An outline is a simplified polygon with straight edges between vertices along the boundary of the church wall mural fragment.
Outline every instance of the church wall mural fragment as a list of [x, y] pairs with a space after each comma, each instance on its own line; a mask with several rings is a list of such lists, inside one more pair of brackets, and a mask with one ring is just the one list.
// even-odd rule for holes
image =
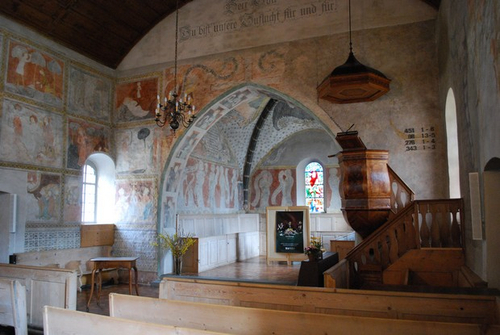
[[28, 45], [15, 40], [9, 40], [8, 45], [8, 57], [7, 74], [5, 82], [5, 86], [6, 90], [12, 93], [28, 97], [32, 99], [58, 107], [62, 107], [63, 97], [63, 80], [65, 67], [63, 62], [52, 55], [40, 49]]
[[40, 108], [13, 100], [5, 99], [3, 105], [3, 111], [1, 120], [0, 147], [0, 153], [3, 160], [8, 160], [13, 162], [29, 164], [36, 164], [42, 166], [58, 168], [62, 167], [62, 138], [57, 135], [62, 133], [62, 116], [54, 113], [50, 113]]
[[29, 172], [28, 174], [27, 187], [28, 185], [27, 192], [31, 195], [28, 199], [27, 211], [27, 222], [52, 223], [57, 223], [59, 218], [59, 212], [61, 200], [61, 188], [60, 190], [61, 179], [60, 175], [37, 172]]
[[110, 139], [109, 130], [103, 126], [78, 119], [73, 118], [69, 118], [68, 125], [68, 137], [67, 160], [67, 167], [71, 169], [81, 169], [89, 155], [95, 152], [110, 152]]
[[155, 128], [150, 126], [128, 129], [118, 129], [115, 133], [115, 140], [117, 145], [116, 172], [119, 174], [146, 174], [154, 172], [157, 160], [155, 152], [155, 148], [157, 145], [157, 138], [155, 135]]
[[157, 98], [158, 92], [158, 78], [146, 78], [129, 82], [119, 83], [116, 87], [115, 110], [115, 117], [117, 122], [134, 121], [148, 119], [153, 119], [156, 107], [158, 102]]
[[156, 197], [155, 187], [152, 180], [134, 180], [132, 181], [117, 181], [116, 186], [116, 200], [115, 204], [116, 222], [118, 224], [123, 224], [130, 226], [152, 223], [155, 218], [155, 195]]
[[85, 116], [108, 122], [110, 121], [111, 89], [112, 86], [111, 81], [93, 73], [71, 66], [69, 70], [70, 83], [68, 91], [68, 102], [69, 112], [74, 115]]
[[241, 200], [241, 184], [238, 169], [226, 166], [212, 162], [194, 158], [189, 158], [183, 174], [178, 191], [177, 208], [181, 213], [227, 213], [239, 211]]

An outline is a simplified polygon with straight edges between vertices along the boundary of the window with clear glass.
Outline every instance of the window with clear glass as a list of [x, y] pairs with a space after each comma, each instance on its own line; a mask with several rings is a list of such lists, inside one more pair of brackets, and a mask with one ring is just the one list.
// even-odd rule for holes
[[84, 165], [83, 172], [82, 204], [82, 222], [96, 222], [96, 215], [97, 193], [97, 182], [98, 180], [96, 170], [93, 166], [88, 163]]
[[305, 168], [305, 198], [306, 204], [309, 208], [311, 213], [320, 213], [324, 212], [324, 191], [323, 172], [323, 168], [321, 164], [317, 162], [310, 162]]

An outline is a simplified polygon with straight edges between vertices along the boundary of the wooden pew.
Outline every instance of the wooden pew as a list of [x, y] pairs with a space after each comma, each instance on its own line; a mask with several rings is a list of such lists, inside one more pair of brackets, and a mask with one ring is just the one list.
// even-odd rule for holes
[[44, 306], [43, 321], [44, 335], [107, 335], [119, 333], [129, 335], [163, 335], [167, 334], [184, 335], [199, 335], [222, 334], [200, 330], [183, 328], [116, 318], [100, 315], [64, 309], [48, 306]]
[[341, 334], [369, 334], [384, 335], [388, 333], [395, 334], [459, 334], [496, 334], [500, 331], [500, 327], [491, 327], [483, 333], [482, 325], [476, 324], [467, 324], [389, 319], [296, 312], [255, 308], [219, 305], [124, 295], [111, 293], [110, 298], [110, 317], [115, 317], [150, 323], [155, 323], [180, 327], [193, 328], [224, 333], [247, 335], [259, 334], [266, 335]]
[[18, 281], [25, 286], [27, 295], [26, 304], [28, 318], [27, 320], [28, 326], [39, 328], [43, 326], [43, 306], [48, 305], [76, 310], [77, 296], [77, 276], [76, 271], [56, 268], [18, 265], [0, 263], [0, 278], [4, 278]]
[[[90, 276], [94, 266], [90, 259], [98, 257], [107, 257], [111, 256], [111, 246], [93, 246], [91, 247], [86, 247], [67, 249], [51, 250], [20, 253], [16, 253], [16, 265], [22, 265], [57, 268], [73, 270], [77, 271], [78, 286], [79, 292], [82, 285], [90, 285]], [[118, 271], [115, 269], [107, 269], [103, 274], [103, 280], [108, 280], [111, 278], [118, 282]], [[95, 225], [82, 226], [82, 234], [90, 228]]]
[[165, 277], [160, 284], [159, 298], [224, 305], [328, 314], [422, 321], [465, 323], [489, 325], [498, 325], [498, 303], [495, 296], [458, 295], [400, 292], [389, 292], [303, 287], [222, 281], [176, 277]]
[[14, 327], [16, 335], [28, 335], [27, 324], [26, 293], [25, 287], [21, 285], [19, 281], [4, 279], [0, 278], [0, 324]]

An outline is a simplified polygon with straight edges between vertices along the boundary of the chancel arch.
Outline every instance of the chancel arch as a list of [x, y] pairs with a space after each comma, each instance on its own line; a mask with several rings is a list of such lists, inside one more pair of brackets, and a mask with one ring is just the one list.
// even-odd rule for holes
[[[183, 216], [218, 215], [241, 213], [265, 213], [266, 206], [297, 205], [296, 194], [296, 166], [307, 153], [314, 152], [329, 166], [328, 155], [339, 150], [329, 127], [320, 121], [318, 117], [300, 103], [271, 88], [251, 84], [247, 84], [235, 88], [222, 95], [204, 108], [196, 120], [180, 137], [172, 149], [163, 171], [158, 206], [158, 232], [172, 233], [177, 229], [196, 234], [217, 234], [221, 228], [213, 225], [204, 227], [202, 231], [190, 225], [178, 226], [178, 214]], [[160, 273], [168, 272], [170, 258], [160, 256]], [[267, 119], [259, 122], [260, 116], [273, 99], [273, 106]], [[244, 189], [248, 189], [248, 203], [245, 207]], [[245, 167], [249, 172], [248, 182], [245, 182]], [[260, 135], [255, 138], [255, 130], [258, 124]]]

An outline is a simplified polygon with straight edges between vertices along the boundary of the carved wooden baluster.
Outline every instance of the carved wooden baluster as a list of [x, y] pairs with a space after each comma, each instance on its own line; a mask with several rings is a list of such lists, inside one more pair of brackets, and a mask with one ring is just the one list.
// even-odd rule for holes
[[[399, 248], [397, 234], [397, 230], [395, 229], [391, 229], [388, 236], [389, 240], [389, 258], [390, 264], [394, 263], [398, 260]], [[384, 268], [384, 269], [388, 267], [388, 263]]]
[[391, 204], [391, 209], [395, 212], [397, 213], [399, 208], [398, 201], [398, 195], [397, 195], [399, 187], [398, 186], [398, 185], [392, 177], [392, 175], [390, 175], [391, 179], [391, 188], [392, 192], [391, 193], [391, 200], [390, 198]]
[[440, 214], [439, 211], [439, 207], [434, 204], [430, 204], [429, 206], [430, 210], [429, 216], [431, 217], [430, 221], [431, 227], [431, 246], [434, 247], [439, 247], [441, 246], [440, 239], [440, 230], [438, 218]]
[[380, 252], [380, 264], [383, 266], [388, 264], [389, 260], [389, 248], [388, 243], [386, 239], [386, 235], [385, 234], [380, 236], [381, 240], [380, 241], [380, 247], [381, 245]]
[[461, 213], [460, 210], [456, 207], [451, 210], [451, 211], [453, 215], [452, 220], [451, 228], [451, 232], [452, 246], [455, 247], [464, 247], [462, 246], [461, 235], [461, 221], [459, 225], [458, 218], [458, 216], [462, 214]]
[[397, 257], [399, 258], [406, 250], [405, 237], [404, 224], [404, 220], [401, 220], [399, 224], [398, 225], [394, 227], [394, 230], [395, 240], [397, 244], [397, 251], [398, 249]]
[[420, 249], [421, 245], [420, 230], [420, 223], [419, 206], [418, 204], [414, 204], [414, 210], [412, 214], [412, 220], [414, 229], [415, 237], [414, 243], [415, 243], [416, 248]]
[[449, 247], [452, 245], [452, 241], [450, 231], [451, 226], [453, 211], [451, 208], [451, 206], [446, 204], [442, 204], [441, 206], [442, 212], [442, 222], [440, 223], [441, 239], [441, 246], [447, 248], [445, 247]]
[[408, 249], [413, 249], [417, 248], [417, 243], [416, 239], [418, 238], [415, 229], [415, 225], [414, 221], [415, 221], [414, 217], [415, 217], [413, 213], [410, 213], [405, 219], [406, 228], [407, 244]]
[[408, 229], [407, 218], [402, 219], [402, 223], [398, 228], [396, 232], [397, 232], [398, 244], [398, 255], [401, 256], [409, 249], [408, 243], [408, 239], [412, 237], [409, 233]]
[[420, 232], [421, 246], [424, 247], [429, 247], [430, 245], [429, 241], [430, 239], [429, 229], [427, 223], [427, 210], [428, 210], [426, 205], [419, 205], [421, 221], [420, 228]]
[[373, 263], [376, 264], [380, 265], [381, 263], [381, 258], [380, 241], [376, 240], [371, 246], [372, 249], [373, 247], [374, 252], [373, 259]]

